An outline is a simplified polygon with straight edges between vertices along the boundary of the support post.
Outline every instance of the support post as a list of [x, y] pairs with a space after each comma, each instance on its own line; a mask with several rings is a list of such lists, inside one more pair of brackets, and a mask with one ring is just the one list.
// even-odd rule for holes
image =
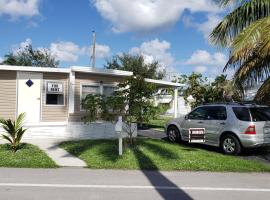
[[174, 118], [177, 118], [178, 114], [178, 88], [175, 88], [174, 91]]
[[68, 91], [69, 97], [69, 113], [74, 113], [74, 107], [75, 103], [74, 105], [75, 95], [75, 72], [71, 71], [70, 73], [69, 80], [69, 93]]

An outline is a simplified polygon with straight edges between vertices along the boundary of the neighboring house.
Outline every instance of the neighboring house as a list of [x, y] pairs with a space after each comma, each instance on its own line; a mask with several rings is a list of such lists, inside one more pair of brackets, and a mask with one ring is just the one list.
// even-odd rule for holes
[[[0, 65], [0, 117], [3, 118], [15, 119], [20, 113], [26, 113], [26, 125], [29, 129], [27, 135], [30, 137], [42, 137], [46, 136], [55, 137], [70, 137], [75, 138], [79, 136], [86, 137], [92, 134], [95, 138], [111, 137], [114, 131], [111, 126], [107, 126], [105, 122], [95, 125], [91, 125], [83, 124], [81, 120], [85, 113], [81, 106], [81, 100], [88, 94], [99, 94], [110, 95], [119, 82], [123, 81], [127, 77], [132, 75], [132, 72], [85, 67], [57, 68], [26, 67], [22, 66], [14, 66]], [[146, 79], [146, 81], [156, 84], [158, 87], [165, 88], [169, 87], [173, 88], [177, 97], [177, 88], [182, 85], [175, 83], [158, 80]], [[177, 105], [174, 114], [177, 115]], [[102, 129], [98, 128], [102, 125]]]
[[[155, 103], [157, 106], [163, 104], [168, 105], [169, 109], [166, 111], [165, 115], [173, 115], [175, 111], [175, 105], [174, 100], [175, 102], [174, 96], [165, 92], [166, 93], [160, 93], [156, 95], [154, 99], [155, 99]], [[185, 102], [184, 98], [180, 93], [177, 98], [177, 106], [176, 110], [177, 114], [178, 117], [183, 116], [187, 114], [191, 111], [191, 107]]]

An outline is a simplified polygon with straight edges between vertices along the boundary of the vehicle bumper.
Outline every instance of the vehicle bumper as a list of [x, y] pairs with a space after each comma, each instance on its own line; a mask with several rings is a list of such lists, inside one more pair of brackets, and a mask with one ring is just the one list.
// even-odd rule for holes
[[241, 143], [243, 147], [249, 148], [254, 147], [266, 146], [270, 146], [270, 136], [265, 137], [264, 135], [241, 135], [240, 138]]

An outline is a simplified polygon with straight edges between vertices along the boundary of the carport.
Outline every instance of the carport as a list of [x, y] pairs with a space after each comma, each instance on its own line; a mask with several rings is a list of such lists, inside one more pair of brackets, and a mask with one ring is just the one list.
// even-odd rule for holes
[[176, 83], [168, 81], [160, 80], [148, 79], [146, 78], [145, 80], [146, 82], [155, 84], [158, 88], [162, 88], [167, 89], [169, 88], [174, 90], [173, 98], [174, 100], [173, 99], [174, 114], [174, 118], [177, 118], [178, 114], [177, 112], [178, 108], [177, 110], [178, 104], [178, 92], [179, 88], [185, 86], [185, 84]]

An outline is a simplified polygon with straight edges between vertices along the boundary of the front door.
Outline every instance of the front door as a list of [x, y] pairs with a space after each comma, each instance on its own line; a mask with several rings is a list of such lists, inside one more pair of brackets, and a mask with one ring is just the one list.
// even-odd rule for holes
[[23, 72], [18, 72], [17, 77], [17, 93], [18, 97], [17, 106], [17, 116], [21, 113], [26, 113], [26, 118], [25, 122], [28, 123], [36, 123], [40, 122], [41, 97], [41, 86], [42, 78], [43, 78], [41, 73]]

